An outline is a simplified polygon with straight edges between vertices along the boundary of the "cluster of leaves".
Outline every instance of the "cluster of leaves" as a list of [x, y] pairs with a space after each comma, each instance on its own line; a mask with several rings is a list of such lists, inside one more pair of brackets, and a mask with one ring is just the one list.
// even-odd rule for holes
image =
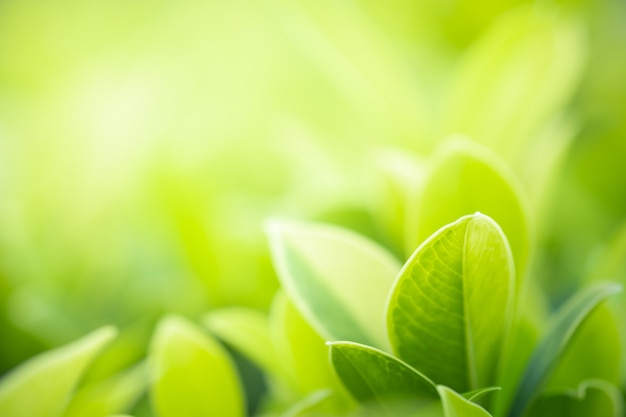
[[[7, 376], [0, 386], [0, 414], [8, 416], [104, 416], [127, 410], [148, 390], [154, 412], [160, 416], [246, 416], [245, 389], [233, 360], [217, 338], [250, 359], [265, 373], [268, 391], [255, 413], [262, 416], [387, 415], [463, 417], [482, 416], [522, 417], [551, 415], [619, 417], [624, 409], [619, 366], [623, 356], [619, 335], [625, 321], [617, 320], [616, 311], [601, 306], [603, 301], [620, 290], [619, 284], [596, 283], [580, 291], [549, 316], [538, 305], [539, 293], [524, 276], [530, 247], [524, 205], [511, 176], [492, 154], [465, 140], [448, 144], [427, 171], [413, 209], [419, 213], [420, 223], [407, 228], [407, 235], [428, 236], [404, 263], [378, 243], [341, 227], [314, 223], [274, 220], [267, 227], [273, 259], [284, 291], [276, 295], [269, 317], [250, 308], [234, 307], [210, 312], [203, 321], [209, 333], [180, 317], [167, 317], [157, 325], [146, 362], [113, 376], [76, 387], [84, 371], [116, 332], [110, 328], [101, 329], [73, 344], [32, 359]], [[480, 208], [484, 213], [457, 215]], [[31, 392], [40, 392], [37, 402], [31, 399]]]
[[[358, 210], [325, 215], [339, 225], [273, 220], [267, 226], [271, 257], [282, 286], [266, 315], [258, 309], [234, 307], [210, 311], [200, 323], [173, 315], [138, 330], [103, 328], [72, 344], [37, 356], [0, 380], [0, 416], [103, 417], [124, 413], [163, 417], [256, 415], [270, 417], [407, 415], [428, 417], [619, 416], [624, 414], [626, 303], [617, 285], [602, 280], [623, 281], [623, 255], [626, 251], [626, 228], [620, 232], [590, 274], [568, 284], [566, 302], [543, 290], [551, 280], [537, 263], [548, 256], [537, 243], [546, 231], [546, 197], [573, 135], [572, 123], [562, 111], [581, 73], [585, 55], [584, 38], [577, 22], [535, 7], [523, 7], [503, 17], [463, 56], [429, 128], [415, 129], [415, 97], [405, 92], [406, 82], [390, 83], [398, 73], [392, 62], [381, 72], [377, 58], [371, 60], [342, 28], [352, 9], [338, 9], [336, 20], [324, 21], [345, 42], [356, 63], [340, 59], [327, 63], [332, 80], [339, 85], [355, 73], [352, 63], [379, 81], [381, 90], [397, 93], [393, 108], [412, 108], [397, 117], [392, 111], [378, 122], [389, 136], [411, 138], [411, 150], [427, 153], [428, 139], [414, 143], [416, 137], [441, 137], [461, 131], [477, 142], [456, 139], [445, 143], [425, 162], [405, 151], [377, 152], [371, 169], [378, 192], [368, 208], [360, 195]], [[199, 286], [178, 283], [185, 291], [168, 291], [176, 286], [161, 288], [167, 309], [191, 316], [224, 303], [222, 298], [253, 278], [270, 283], [237, 298], [259, 306], [274, 289], [273, 274], [265, 274], [267, 259], [250, 240], [251, 221], [241, 223], [233, 209], [242, 206], [227, 183], [218, 185], [220, 200], [211, 200], [211, 240], [203, 235], [205, 208], [190, 188], [164, 204], [171, 210], [194, 271], [209, 282]], [[14, 314], [35, 334], [57, 334], [78, 310], [58, 303], [63, 314], [21, 291], [11, 295]], [[323, 56], [343, 56], [318, 38], [306, 13], [292, 13], [293, 22], [311, 24], [297, 39]], [[558, 237], [556, 246], [565, 250], [596, 243], [589, 232], [602, 215], [591, 206], [579, 239]], [[120, 306], [136, 313], [143, 305], [159, 310], [147, 290], [163, 284], [147, 278], [130, 302]], [[306, 204], [318, 198], [324, 182], [294, 182], [295, 195], [307, 194]], [[119, 296], [115, 281], [100, 285], [110, 300]], [[285, 151], [290, 164], [301, 170], [306, 158]], [[344, 90], [367, 98], [371, 92], [357, 84]], [[352, 216], [372, 211], [375, 227]], [[35, 264], [30, 257], [15, 257], [15, 268]], [[83, 284], [88, 301], [101, 300], [89, 284]], [[95, 312], [93, 317], [75, 317], [90, 325], [102, 320]], [[317, 176], [324, 158], [308, 163]], [[289, 177], [268, 169], [272, 181]], [[161, 265], [148, 262], [141, 263], [151, 273]], [[92, 304], [109, 314], [110, 302]], [[252, 204], [255, 221], [266, 213]], [[84, 245], [84, 236], [77, 232], [76, 247]], [[138, 347], [150, 340], [146, 355]], [[602, 303], [608, 298], [620, 301], [614, 305]], [[613, 210], [618, 213], [624, 202], [616, 202]], [[275, 202], [263, 199], [264, 210]], [[61, 284], [53, 292], [66, 295]], [[216, 267], [207, 253], [220, 260]], [[379, 106], [366, 109], [378, 115]], [[248, 159], [256, 161], [256, 147]], [[558, 204], [574, 204], [565, 197]], [[32, 273], [44, 280], [48, 274]]]

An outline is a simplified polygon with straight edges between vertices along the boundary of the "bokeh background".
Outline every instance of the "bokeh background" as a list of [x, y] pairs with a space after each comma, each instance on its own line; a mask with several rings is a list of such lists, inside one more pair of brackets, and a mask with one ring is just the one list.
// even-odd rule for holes
[[527, 190], [532, 209], [536, 245], [533, 272], [556, 304], [593, 273], [613, 274], [624, 266], [626, 205], [626, 7], [624, 0], [521, 1], [421, 0], [185, 1], [159, 0], [0, 0], [0, 375], [38, 352], [68, 342], [107, 322], [122, 328], [120, 354], [113, 356], [120, 368], [141, 358], [156, 318], [173, 311], [193, 319], [214, 308], [238, 304], [266, 310], [277, 287], [262, 226], [267, 217], [284, 216], [325, 221], [351, 227], [395, 249], [380, 214], [380, 170], [405, 172], [400, 151], [418, 160], [427, 157], [449, 134], [463, 134], [489, 146], [513, 167]]

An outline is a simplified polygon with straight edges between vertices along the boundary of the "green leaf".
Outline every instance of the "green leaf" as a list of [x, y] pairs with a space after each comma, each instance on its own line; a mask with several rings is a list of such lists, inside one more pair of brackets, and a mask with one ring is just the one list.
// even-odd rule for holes
[[556, 416], [565, 417], [620, 417], [624, 416], [624, 400], [620, 391], [617, 387], [605, 381], [599, 380], [589, 380], [581, 383], [576, 390], [569, 390], [561, 394], [557, 394], [539, 398], [535, 403], [528, 414], [533, 417], [552, 417]]
[[222, 340], [243, 354], [266, 371], [275, 371], [278, 367], [277, 361], [270, 336], [269, 322], [266, 315], [256, 310], [243, 307], [229, 307], [213, 311], [204, 317], [203, 322], [209, 330]]
[[543, 10], [535, 4], [528, 4], [502, 16], [468, 52], [458, 67], [458, 73], [451, 83], [451, 92], [445, 107], [444, 125], [447, 133], [459, 133], [468, 135], [486, 144], [508, 159], [517, 157], [526, 143], [546, 121], [557, 113], [574, 92], [585, 65], [586, 42], [582, 25], [566, 17], [557, 10]]
[[385, 250], [377, 244], [347, 230], [320, 224], [273, 221], [268, 228], [272, 255], [282, 286], [310, 324], [327, 340], [349, 340], [386, 349], [388, 345], [384, 322], [385, 305], [388, 292], [400, 268], [399, 263]]
[[434, 158], [421, 192], [416, 195], [415, 208], [408, 224], [407, 244], [410, 251], [443, 226], [452, 222], [462, 216], [479, 211], [493, 218], [502, 228], [510, 245], [515, 263], [518, 291], [521, 285], [529, 251], [529, 233], [527, 221], [527, 210], [522, 200], [521, 188], [514, 176], [503, 162], [488, 150], [467, 140], [454, 140], [445, 144]]
[[330, 359], [335, 370], [345, 386], [355, 399], [364, 404], [384, 407], [394, 407], [400, 404], [408, 406], [413, 402], [425, 399], [432, 399], [438, 397], [435, 385], [431, 380], [404, 362], [375, 348], [351, 342], [329, 342]]
[[92, 383], [81, 388], [72, 399], [63, 417], [104, 417], [113, 413], [128, 411], [144, 392], [147, 386], [147, 379], [145, 369], [145, 364], [142, 363], [129, 370], [120, 373], [103, 381]]
[[390, 340], [394, 350], [399, 357], [437, 382], [445, 384], [460, 392], [493, 385], [505, 334], [510, 322], [514, 281], [512, 258], [506, 238], [497, 224], [490, 217], [477, 213], [462, 218], [438, 231], [420, 246], [407, 262], [401, 272], [389, 299], [387, 319]]
[[529, 361], [510, 408], [509, 417], [521, 417], [527, 408], [536, 398], [553, 371], [565, 349], [581, 324], [600, 303], [610, 296], [619, 292], [621, 287], [614, 284], [604, 284], [591, 287], [579, 292], [564, 305], [559, 310], [552, 319], [545, 334], [534, 351]]
[[85, 370], [106, 344], [114, 338], [117, 332], [113, 327], [103, 327], [77, 341], [63, 347], [41, 354], [21, 365], [2, 380], [0, 384], [0, 416], [57, 417], [63, 413], [69, 398]]
[[443, 404], [444, 416], [447, 417], [489, 417], [491, 416], [486, 410], [462, 396], [446, 386], [439, 385], [437, 388]]
[[243, 396], [235, 368], [225, 350], [214, 340], [190, 323], [179, 317], [169, 317], [162, 320], [158, 326], [151, 344], [149, 366], [152, 381], [151, 392], [153, 406], [160, 417], [189, 417], [196, 416], [217, 417], [228, 416], [236, 417], [245, 415]]

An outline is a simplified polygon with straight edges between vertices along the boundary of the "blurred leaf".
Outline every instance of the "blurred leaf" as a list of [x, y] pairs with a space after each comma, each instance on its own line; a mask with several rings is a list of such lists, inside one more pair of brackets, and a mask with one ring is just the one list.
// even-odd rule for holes
[[218, 337], [225, 342], [243, 354], [263, 369], [270, 371], [276, 371], [278, 366], [270, 335], [269, 321], [266, 315], [256, 310], [243, 307], [229, 307], [210, 312], [205, 316], [203, 321], [206, 327]]
[[234, 366], [224, 349], [214, 340], [190, 323], [179, 317], [167, 317], [160, 322], [153, 338], [150, 353], [149, 367], [152, 381], [151, 394], [154, 408], [160, 417], [193, 417], [202, 415], [208, 417], [245, 416], [243, 396]]
[[[405, 407], [416, 406], [419, 400], [431, 400], [437, 397], [435, 385], [430, 379], [400, 360], [377, 349], [367, 346], [350, 342], [329, 342], [330, 359], [337, 374], [353, 397], [363, 404], [378, 406], [381, 410], [389, 407], [388, 411], [393, 415], [397, 404], [405, 403]], [[409, 412], [407, 407], [404, 412]]]
[[[626, 285], [626, 221], [620, 227], [604, 250], [599, 260], [593, 267], [587, 279], [589, 283], [599, 282], [603, 282], [608, 280], [618, 282], [623, 285]], [[626, 382], [626, 349], [626, 293], [623, 292], [610, 303], [612, 310], [616, 315], [622, 348], [621, 373], [622, 382]]]
[[479, 211], [493, 218], [501, 227], [510, 245], [517, 274], [516, 289], [521, 288], [529, 250], [529, 231], [527, 210], [523, 201], [521, 189], [512, 174], [500, 160], [486, 149], [467, 140], [455, 140], [445, 144], [436, 155], [425, 180], [423, 189], [415, 197], [415, 207], [409, 220], [407, 235], [408, 250], [413, 251], [415, 247], [443, 226], [452, 222], [462, 216]]
[[494, 415], [499, 416], [503, 415], [506, 407], [508, 407], [524, 373], [526, 364], [531, 356], [539, 338], [543, 330], [543, 326], [539, 326], [529, 315], [526, 311], [518, 312], [518, 317], [514, 318], [505, 348], [503, 349], [501, 363], [496, 384], [502, 388], [501, 392], [493, 398], [493, 405], [490, 409]]
[[372, 196], [372, 202], [380, 230], [386, 241], [386, 245], [396, 254], [403, 258], [405, 241], [406, 227], [410, 197], [418, 192], [424, 178], [424, 165], [411, 155], [398, 150], [387, 150], [383, 149], [374, 153], [373, 157], [374, 181], [376, 193]]
[[79, 390], [72, 399], [63, 417], [104, 417], [116, 412], [123, 412], [129, 410], [144, 392], [147, 386], [147, 376], [145, 370], [145, 365], [143, 363], [129, 370], [120, 373], [103, 381], [96, 382], [83, 387]]
[[384, 321], [384, 314], [387, 295], [400, 266], [396, 260], [383, 248], [361, 236], [340, 228], [319, 224], [273, 221], [268, 228], [273, 259], [282, 285], [309, 322], [327, 340], [348, 340], [384, 348], [388, 347]]
[[85, 374], [83, 378], [82, 384], [89, 384], [109, 378], [132, 367], [145, 358], [149, 341], [155, 326], [156, 319], [150, 318], [143, 318], [120, 330], [119, 334], [102, 352], [94, 361]]
[[460, 64], [448, 98], [443, 126], [446, 132], [466, 134], [487, 145], [509, 160], [514, 158], [539, 127], [555, 114], [573, 94], [583, 71], [586, 57], [586, 44], [583, 27], [557, 10], [550, 10], [545, 6], [528, 4], [502, 16], [468, 52]]
[[605, 305], [600, 305], [582, 322], [575, 335], [565, 349], [552, 375], [548, 381], [544, 391], [549, 393], [568, 390], [575, 390], [584, 380], [602, 380], [615, 385], [619, 384], [620, 380], [621, 348], [617, 322], [613, 313]]
[[526, 370], [519, 385], [508, 414], [509, 417], [520, 417], [536, 398], [562, 356], [564, 351], [583, 322], [600, 303], [610, 296], [619, 292], [621, 287], [614, 284], [607, 284], [593, 286], [579, 292], [565, 303], [552, 319], [547, 330], [526, 366]]
[[513, 262], [507, 240], [499, 226], [490, 218], [479, 213], [462, 218], [440, 229], [421, 245], [407, 262], [401, 272], [392, 291], [388, 304], [387, 320], [390, 341], [398, 357], [437, 382], [446, 384], [461, 392], [493, 385], [505, 336], [509, 329], [513, 304], [514, 279]]
[[290, 407], [286, 412], [281, 415], [281, 417], [301, 417], [306, 416], [311, 414], [309, 413], [315, 413], [317, 407], [332, 395], [332, 391], [328, 389], [323, 389], [321, 390], [312, 392], [312, 393], [299, 402]]
[[442, 400], [445, 417], [490, 417], [491, 415], [486, 410], [447, 387], [440, 385], [437, 388]]
[[549, 230], [549, 224], [547, 224], [548, 211], [555, 198], [559, 178], [572, 141], [578, 132], [579, 126], [570, 118], [560, 115], [547, 124], [519, 157], [520, 161], [512, 166], [519, 175], [527, 194], [535, 223], [535, 229], [538, 234], [546, 234]]
[[563, 393], [539, 398], [527, 415], [534, 417], [551, 417], [555, 416], [566, 417], [622, 417], [624, 414], [624, 400], [620, 391], [617, 387], [605, 381], [599, 380], [589, 380], [580, 383], [576, 390], [569, 390]]
[[10, 373], [0, 383], [0, 415], [5, 416], [54, 417], [60, 416], [67, 405], [68, 400], [78, 382], [85, 370], [106, 344], [114, 338], [117, 332], [113, 327], [103, 327], [77, 341], [65, 346], [42, 354], [26, 362]]
[[295, 388], [297, 398], [320, 390], [329, 388], [335, 391], [341, 391], [339, 382], [333, 372], [331, 365], [328, 360], [328, 353], [324, 341], [311, 327], [304, 319], [294, 305], [283, 292], [279, 292], [276, 296], [272, 306], [270, 317], [271, 335], [277, 359], [282, 366], [282, 372], [279, 376], [285, 375], [289, 386], [282, 388], [287, 390]]

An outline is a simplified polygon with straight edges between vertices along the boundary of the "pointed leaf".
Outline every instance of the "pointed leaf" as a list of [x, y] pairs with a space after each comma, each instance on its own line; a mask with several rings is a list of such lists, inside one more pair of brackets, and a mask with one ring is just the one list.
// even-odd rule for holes
[[383, 348], [388, 346], [384, 323], [384, 316], [386, 296], [401, 265], [385, 250], [377, 244], [347, 230], [320, 224], [273, 222], [268, 227], [273, 260], [283, 287], [302, 313], [315, 329], [327, 340], [349, 340]]
[[504, 337], [509, 325], [513, 284], [513, 266], [509, 247], [505, 237], [497, 224], [487, 216], [477, 213], [462, 218], [438, 231], [419, 247], [400, 273], [389, 300], [387, 317], [390, 340], [394, 350], [399, 357], [437, 382], [441, 382], [461, 392], [492, 385]]
[[413, 251], [416, 246], [442, 227], [465, 215], [479, 211], [493, 218], [502, 228], [510, 245], [514, 260], [517, 274], [517, 288], [520, 288], [529, 252], [529, 233], [527, 221], [527, 210], [522, 199], [521, 187], [505, 164], [485, 148], [466, 140], [455, 140], [445, 144], [436, 155], [421, 192], [415, 196], [416, 205], [408, 224], [408, 250]]
[[509, 417], [519, 417], [523, 415], [526, 409], [536, 398], [556, 366], [560, 357], [581, 324], [600, 303], [610, 296], [619, 292], [621, 287], [614, 284], [603, 284], [588, 288], [578, 293], [564, 304], [552, 319], [546, 333], [535, 349], [529, 361], [510, 408]]
[[243, 398], [236, 371], [224, 349], [214, 340], [190, 323], [178, 317], [168, 317], [161, 321], [156, 331], [151, 345], [149, 366], [152, 380], [151, 395], [154, 408], [160, 417], [192, 417], [197, 416], [216, 417], [229, 416], [236, 417], [245, 415]]
[[13, 371], [0, 382], [0, 416], [56, 417], [60, 416], [67, 405], [67, 401], [85, 370], [102, 348], [114, 338], [117, 332], [113, 327], [104, 327], [71, 344], [42, 354], [28, 361]]
[[400, 360], [375, 348], [351, 342], [329, 342], [330, 352], [330, 359], [335, 370], [345, 386], [355, 399], [364, 404], [379, 406], [383, 408], [388, 405], [393, 407], [399, 403], [409, 404], [419, 400], [436, 398], [437, 394], [435, 384], [428, 378]]
[[443, 405], [444, 413], [444, 417], [489, 417], [491, 416], [486, 410], [462, 396], [446, 386], [439, 385], [437, 389], [440, 395]]

